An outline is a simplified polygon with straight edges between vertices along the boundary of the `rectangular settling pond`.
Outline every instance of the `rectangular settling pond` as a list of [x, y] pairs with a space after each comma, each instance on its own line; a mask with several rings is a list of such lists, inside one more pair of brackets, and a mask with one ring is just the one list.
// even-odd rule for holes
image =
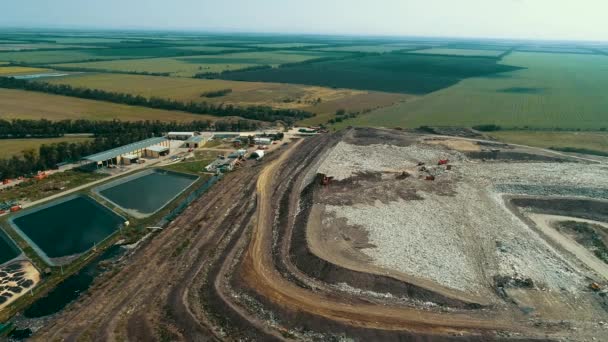
[[101, 242], [117, 230], [126, 220], [104, 206], [98, 203], [89, 196], [79, 195], [74, 195], [54, 201], [42, 206], [24, 211], [11, 218], [9, 222], [13, 227], [37, 252], [46, 262], [52, 265], [65, 263], [68, 259], [60, 260], [59, 259], [78, 255], [87, 251], [95, 245]]
[[134, 217], [139, 218], [147, 217], [153, 214], [165, 206], [193, 184], [199, 178], [197, 176], [156, 169], [141, 172], [98, 187], [94, 190], [98, 194]]
[[19, 250], [4, 232], [0, 228], [0, 265], [5, 263], [15, 258], [20, 254]]

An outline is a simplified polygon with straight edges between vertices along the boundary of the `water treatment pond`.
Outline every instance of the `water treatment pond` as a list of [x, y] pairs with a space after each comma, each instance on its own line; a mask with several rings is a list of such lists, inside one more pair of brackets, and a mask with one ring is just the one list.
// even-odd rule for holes
[[0, 228], [0, 264], [7, 262], [17, 257], [20, 253], [16, 246], [12, 242]]
[[114, 245], [106, 250], [105, 252], [96, 258], [89, 264], [78, 272], [66, 279], [44, 297], [39, 299], [24, 312], [24, 316], [28, 318], [35, 318], [42, 317], [57, 313], [79, 297], [81, 293], [86, 291], [90, 286], [98, 275], [105, 271], [100, 265], [101, 262], [108, 261], [118, 258], [124, 251], [120, 246]]
[[133, 216], [139, 218], [150, 216], [165, 206], [195, 182], [198, 178], [197, 176], [162, 170], [154, 169], [141, 172], [136, 174], [101, 186], [95, 189], [97, 193], [123, 210]]
[[39, 255], [49, 264], [62, 263], [66, 261], [51, 260], [80, 254], [87, 251], [96, 244], [102, 241], [117, 230], [126, 220], [90, 197], [82, 195], [73, 195], [33, 209], [24, 211], [10, 219], [10, 223], [21, 236], [32, 245]]

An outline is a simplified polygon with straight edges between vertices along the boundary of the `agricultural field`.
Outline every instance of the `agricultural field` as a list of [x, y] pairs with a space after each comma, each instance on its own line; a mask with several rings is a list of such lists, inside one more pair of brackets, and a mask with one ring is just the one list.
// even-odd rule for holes
[[99, 58], [90, 50], [45, 50], [43, 51], [8, 52], [0, 52], [0, 61], [34, 64], [45, 64], [66, 62], [86, 60], [95, 59]]
[[92, 139], [90, 137], [74, 136], [67, 136], [65, 137], [37, 139], [0, 139], [0, 159], [9, 158], [13, 156], [21, 155], [23, 151], [30, 150], [34, 150], [37, 155], [37, 153], [41, 145], [65, 142], [70, 143], [78, 143]]
[[221, 72], [227, 70], [233, 70], [256, 66], [256, 64], [223, 64], [203, 65], [190, 62], [175, 58], [152, 58], [148, 59], [114, 60], [109, 61], [78, 63], [68, 63], [55, 66], [58, 67], [77, 68], [86, 70], [116, 72], [158, 73], [179, 77], [191, 77], [198, 73], [207, 72]]
[[313, 43], [305, 43], [291, 42], [289, 43], [268, 43], [252, 44], [248, 44], [246, 45], [254, 47], [271, 48], [283, 49], [286, 48], [303, 48], [316, 47], [321, 46], [327, 44]]
[[57, 67], [80, 68], [84, 69], [126, 72], [131, 72], [166, 73], [172, 76], [183, 77], [191, 77], [198, 73], [210, 72], [211, 73], [217, 73], [229, 70], [234, 70], [263, 65], [270, 65], [277, 66], [281, 64], [288, 63], [299, 62], [311, 59], [326, 56], [321, 52], [290, 53], [286, 52], [244, 52], [219, 55], [192, 56], [188, 57], [172, 58], [161, 58], [139, 59], [104, 61], [98, 62], [76, 63], [67, 63], [59, 65]]
[[0, 76], [9, 76], [20, 75], [36, 73], [46, 72], [50, 70], [47, 69], [39, 68], [25, 67], [5, 66], [1, 66], [0, 64]]
[[483, 124], [495, 124], [509, 128], [523, 127], [536, 128], [566, 128], [597, 129], [608, 126], [608, 118], [605, 113], [608, 103], [605, 90], [608, 86], [608, 59], [604, 55], [532, 53], [515, 52], [507, 56], [501, 61], [500, 65], [517, 67], [517, 70], [500, 74], [466, 79], [452, 86], [427, 95], [416, 100], [381, 109], [348, 122], [359, 126], [414, 127], [429, 125], [473, 126]]
[[534, 131], [500, 131], [487, 134], [497, 140], [502, 142], [532, 146], [544, 148], [555, 148], [562, 149], [566, 148], [583, 149], [608, 153], [608, 132], [556, 132]]
[[203, 115], [199, 115], [175, 111], [162, 110], [116, 104], [106, 102], [33, 92], [8, 89], [0, 89], [0, 118], [5, 119], [37, 119], [60, 120], [66, 119], [115, 120], [129, 121], [152, 120], [187, 122], [198, 120], [214, 120], [218, 117]]
[[505, 50], [473, 49], [464, 49], [442, 48], [432, 48], [415, 51], [413, 51], [410, 53], [421, 54], [449, 55], [460, 56], [474, 56], [493, 57], [497, 57], [504, 53]]
[[84, 49], [74, 49], [52, 50], [5, 52], [0, 52], [0, 61], [33, 64], [43, 64], [68, 63], [81, 61], [114, 60], [168, 57], [181, 56], [196, 55], [197, 51], [180, 48], [168, 47], [131, 47], [108, 48], [104, 47]]
[[407, 49], [415, 49], [420, 47], [414, 46], [407, 47], [397, 45], [389, 44], [386, 45], [368, 45], [350, 46], [328, 47], [326, 48], [314, 49], [319, 51], [340, 52], [355, 52], [378, 53], [383, 53]]
[[496, 59], [469, 57], [459, 57], [407, 54], [385, 54], [336, 60], [280, 68], [276, 69], [235, 72], [222, 76], [223, 79], [246, 81], [254, 81], [303, 84], [332, 87], [412, 94], [424, 94], [436, 91], [456, 84], [465, 78], [487, 75], [496, 75], [500, 73], [515, 70], [519, 67], [497, 63]]
[[[240, 106], [258, 105], [269, 106], [276, 108], [296, 108], [308, 110], [316, 113], [325, 109], [336, 108], [337, 104], [332, 107], [332, 103], [345, 103], [339, 105], [349, 107], [349, 103], [352, 98], [354, 107], [360, 102], [353, 97], [367, 92], [345, 89], [338, 89], [290, 84], [251, 82], [245, 82], [169, 77], [161, 77], [136, 75], [94, 73], [96, 74], [75, 74], [67, 77], [53, 78], [45, 81], [55, 84], [66, 84], [76, 87], [83, 87], [143, 96], [148, 98], [153, 97], [168, 98], [181, 101], [188, 101], [232, 104]], [[230, 88], [231, 92], [225, 95], [216, 97], [203, 97], [201, 94]], [[395, 102], [371, 101], [377, 104], [368, 108], [375, 108], [381, 105], [388, 105]], [[396, 93], [390, 97], [401, 97]], [[318, 104], [318, 99], [322, 100]]]
[[193, 46], [187, 45], [189, 46], [181, 46], [175, 47], [173, 48], [181, 50], [194, 51], [204, 53], [214, 53], [232, 51], [239, 51], [246, 50], [246, 48], [244, 47], [233, 47], [211, 46]]
[[516, 51], [527, 52], [551, 53], [562, 53], [585, 54], [591, 54], [594, 52], [589, 49], [573, 47], [564, 47], [558, 46], [554, 47], [548, 46], [536, 46], [523, 46], [516, 49]]
[[297, 124], [306, 126], [311, 125], [315, 126], [322, 124], [327, 124], [328, 120], [335, 118], [336, 111], [343, 110], [347, 113], [359, 113], [363, 112], [391, 106], [400, 103], [413, 100], [418, 97], [406, 94], [379, 92], [359, 92], [361, 93], [331, 101], [327, 101], [304, 108], [303, 109], [316, 114], [315, 116], [301, 121]]
[[21, 51], [36, 50], [47, 49], [64, 49], [87, 48], [96, 48], [92, 46], [65, 45], [48, 43], [33, 44], [29, 43], [18, 43], [16, 44], [0, 44], [0, 52], [7, 52], [14, 51], [12, 52]]

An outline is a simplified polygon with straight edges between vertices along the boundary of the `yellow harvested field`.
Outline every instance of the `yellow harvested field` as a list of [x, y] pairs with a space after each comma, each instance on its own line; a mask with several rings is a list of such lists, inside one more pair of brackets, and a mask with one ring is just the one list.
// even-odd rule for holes
[[[183, 101], [194, 101], [231, 104], [239, 106], [260, 105], [282, 108], [302, 109], [310, 106], [320, 98], [322, 103], [329, 102], [367, 93], [363, 91], [288, 84], [197, 79], [187, 78], [95, 73], [93, 74], [80, 74], [48, 80], [48, 82], [56, 84], [66, 84], [76, 87], [83, 87], [150, 97], [157, 97], [168, 98]], [[200, 97], [204, 92], [232, 89], [231, 93], [224, 96], [212, 98]]]
[[2, 66], [4, 67], [0, 67], [0, 76], [20, 75], [27, 74], [44, 72], [48, 71], [48, 69], [38, 68], [24, 67], [12, 66]]
[[187, 122], [198, 120], [215, 120], [219, 117], [208, 115], [199, 115], [176, 111], [163, 110], [117, 104], [42, 93], [18, 90], [0, 89], [0, 119], [41, 119], [58, 120], [69, 119], [112, 120], [116, 119], [126, 121], [153, 120]]
[[600, 151], [608, 153], [608, 133], [602, 132], [555, 132], [533, 131], [500, 131], [487, 134], [497, 140], [508, 143], [527, 145], [536, 147], [547, 148], [553, 147], [560, 148], [564, 148], [568, 147], [586, 149]]
[[15, 155], [21, 155], [23, 151], [29, 150], [33, 150], [37, 153], [40, 146], [46, 144], [61, 143], [59, 142], [76, 143], [82, 142], [93, 139], [91, 137], [73, 136], [64, 136], [66, 137], [35, 139], [0, 139], [0, 158], [9, 158]]

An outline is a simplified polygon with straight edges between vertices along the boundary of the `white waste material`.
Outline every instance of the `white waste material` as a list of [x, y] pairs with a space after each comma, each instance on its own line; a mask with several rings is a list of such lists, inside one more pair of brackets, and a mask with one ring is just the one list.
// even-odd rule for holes
[[340, 142], [317, 171], [343, 180], [359, 172], [377, 172], [385, 170], [412, 167], [419, 161], [430, 162], [445, 158], [455, 162], [453, 174], [459, 180], [455, 186], [456, 196], [443, 196], [434, 193], [418, 191], [424, 200], [399, 200], [385, 204], [377, 202], [373, 205], [358, 204], [353, 206], [325, 206], [328, 213], [347, 220], [348, 224], [363, 227], [369, 234], [369, 242], [377, 247], [362, 249], [377, 265], [435, 281], [440, 284], [459, 290], [475, 292], [492, 285], [494, 275], [531, 278], [537, 287], [575, 292], [585, 287], [585, 273], [567, 260], [525, 223], [507, 208], [501, 196], [494, 191], [494, 185], [504, 183], [547, 184], [594, 187], [607, 187], [608, 169], [603, 166], [567, 163], [488, 163], [467, 160], [459, 153], [420, 145], [404, 147], [381, 145], [359, 146]]

